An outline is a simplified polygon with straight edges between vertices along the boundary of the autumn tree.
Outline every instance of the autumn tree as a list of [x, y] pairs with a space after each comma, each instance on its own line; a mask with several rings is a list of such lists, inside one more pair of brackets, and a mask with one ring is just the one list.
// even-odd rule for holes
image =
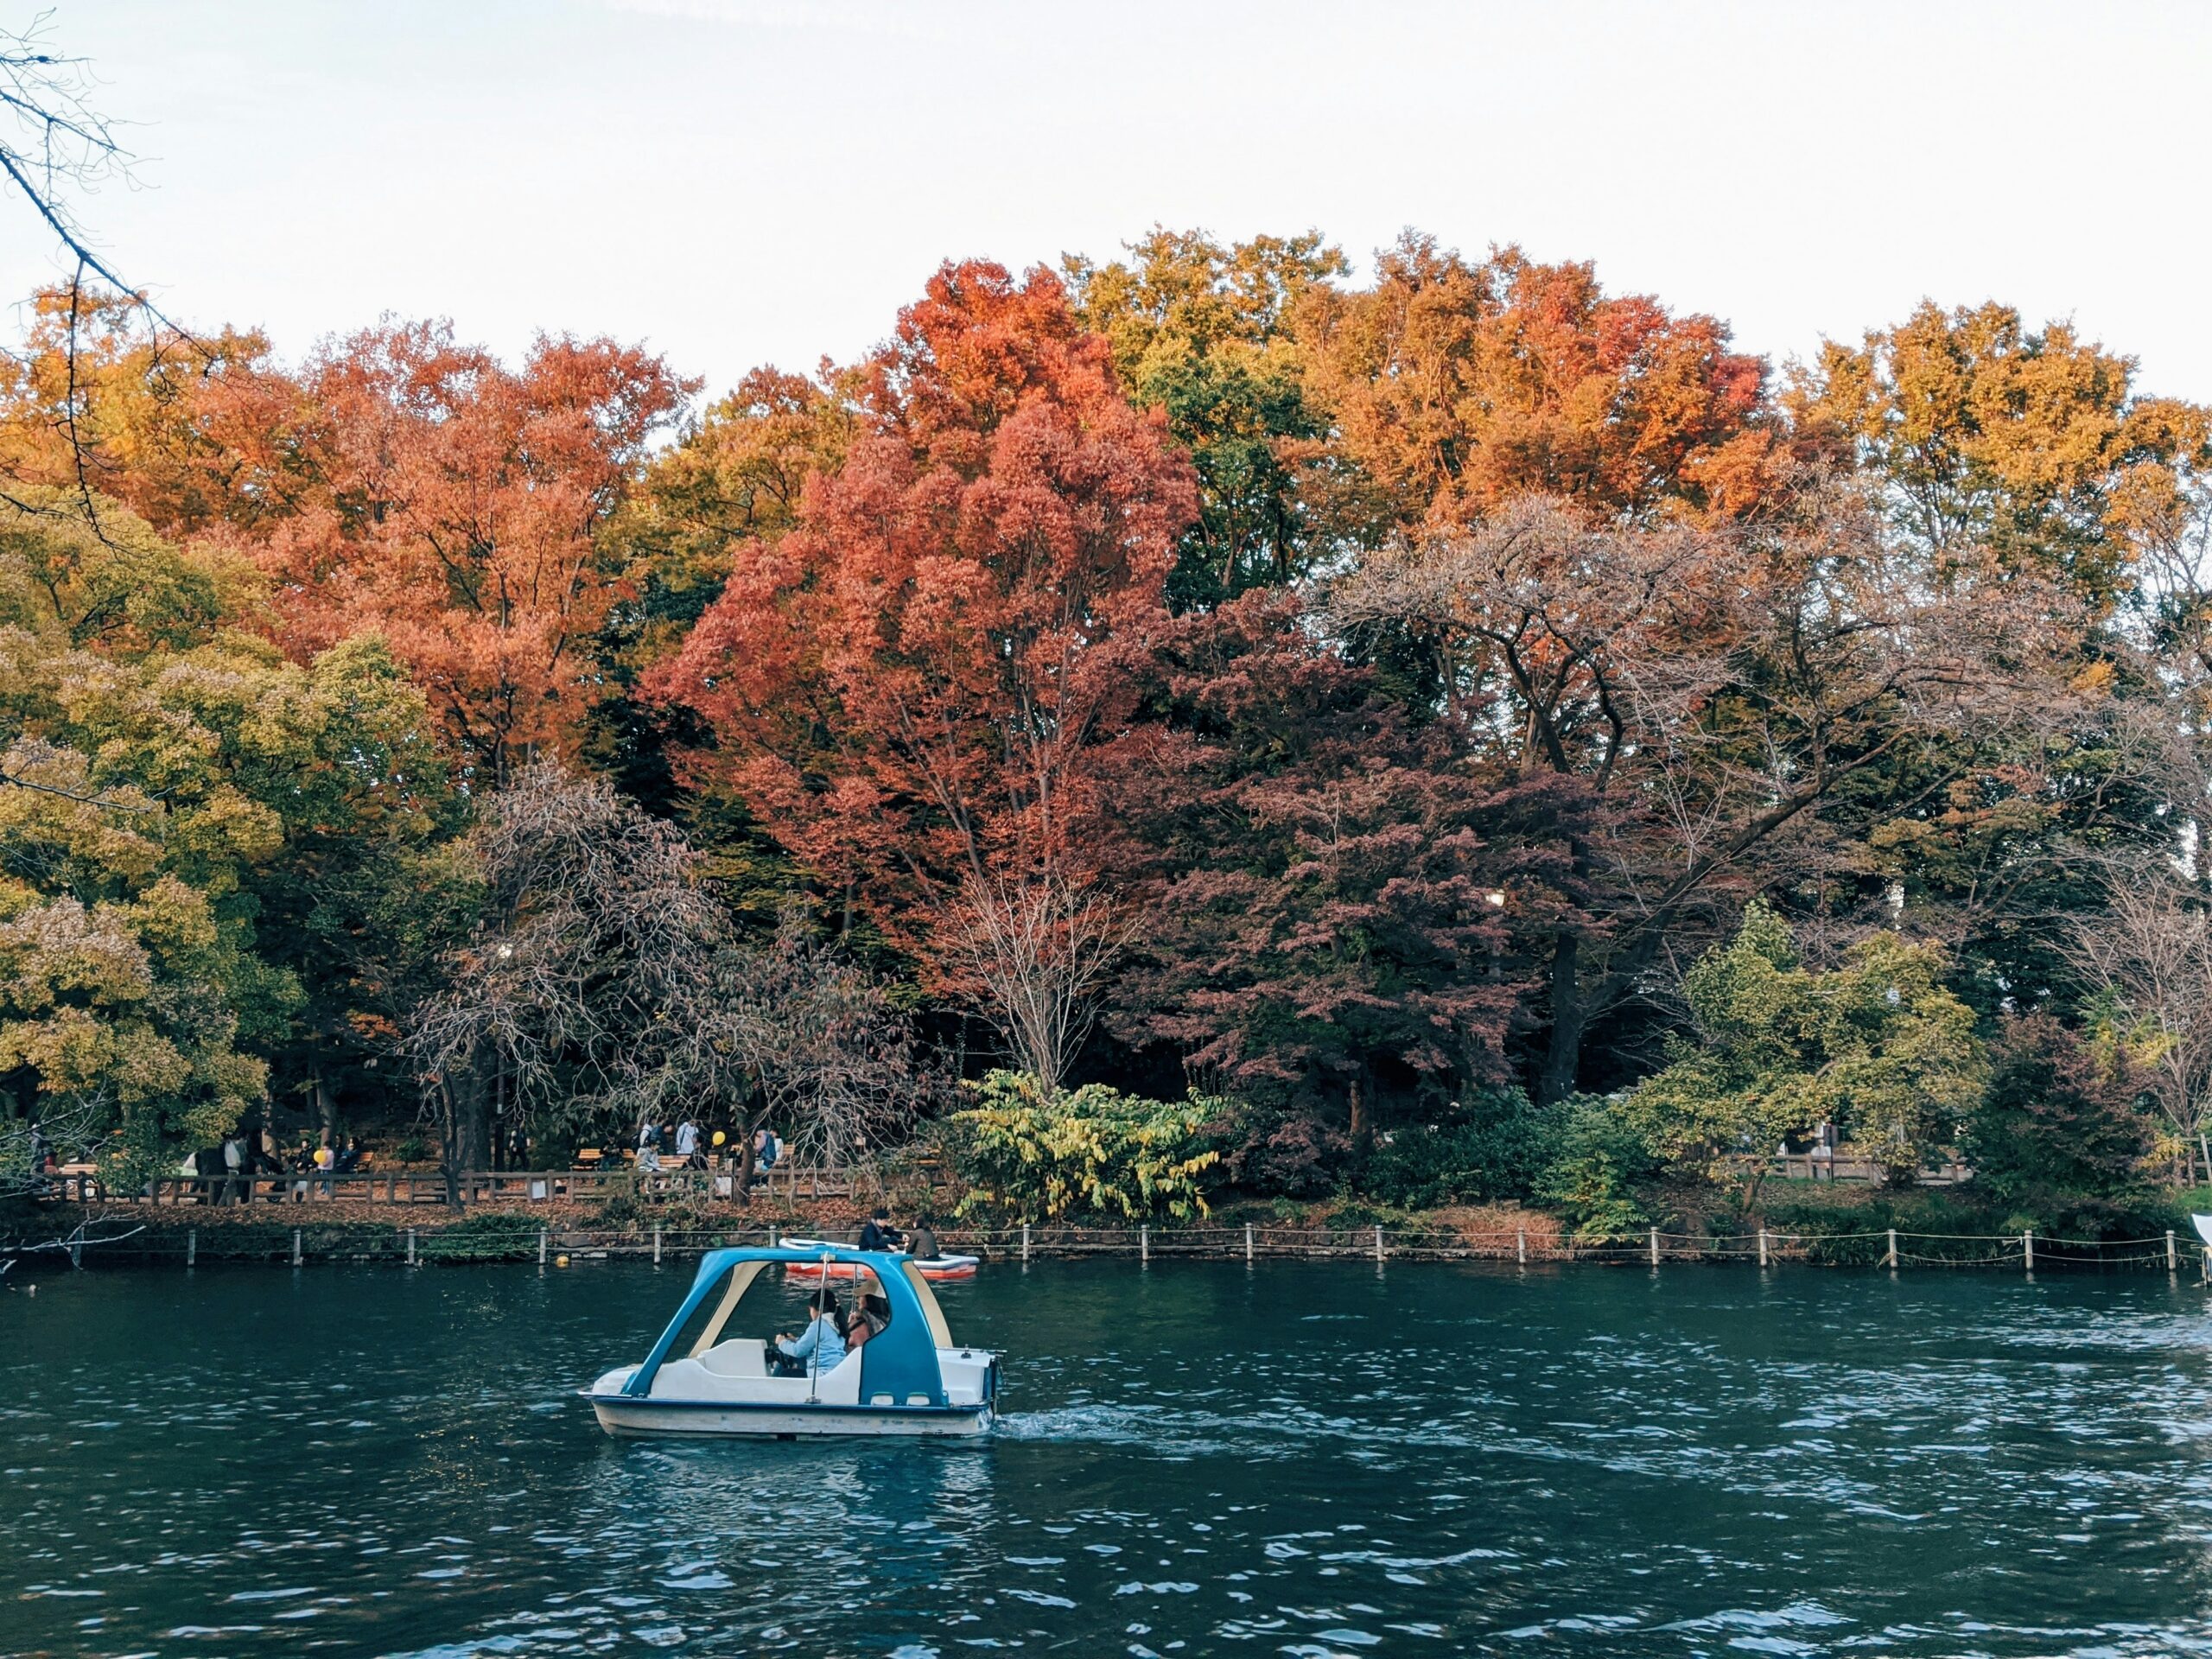
[[855, 422], [855, 410], [837, 391], [817, 379], [765, 367], [753, 371], [647, 465], [601, 536], [618, 559], [627, 591], [607, 620], [620, 636], [621, 658], [642, 667], [668, 654], [719, 593], [734, 549], [749, 541], [774, 542], [799, 523], [805, 490], [814, 476], [836, 471], [843, 461]]
[[[292, 389], [272, 375], [268, 341], [257, 332], [228, 328], [190, 333], [129, 296], [80, 282], [41, 289], [30, 298], [29, 326], [18, 347], [0, 356], [0, 473], [22, 505], [25, 489], [57, 488], [69, 497], [70, 518], [101, 531], [100, 503], [113, 499], [172, 539], [191, 536], [219, 524], [252, 524], [284, 512], [302, 485], [269, 436], [288, 429], [293, 410]], [[255, 434], [250, 450], [232, 447], [231, 432]]]
[[1185, 535], [1167, 583], [1170, 603], [1178, 611], [1219, 603], [1255, 586], [1285, 584], [1301, 578], [1332, 549], [1331, 529], [1300, 491], [1300, 472], [1323, 446], [1326, 427], [1306, 395], [1302, 356], [1290, 328], [1294, 312], [1313, 285], [1348, 274], [1348, 263], [1314, 231], [1287, 238], [1263, 236], [1227, 247], [1204, 232], [1158, 230], [1129, 245], [1128, 259], [1100, 264], [1072, 257], [1065, 264], [1084, 324], [1106, 337], [1123, 384], [1139, 406], [1162, 409], [1173, 434], [1190, 452], [1199, 484], [1200, 512]]
[[678, 818], [717, 888], [766, 929], [798, 885], [788, 862], [739, 799], [711, 776], [676, 777], [671, 751], [706, 741], [709, 734], [691, 711], [639, 694], [640, 677], [671, 656], [721, 590], [733, 549], [749, 541], [773, 542], [797, 524], [808, 482], [841, 465], [855, 421], [850, 401], [823, 381], [766, 367], [754, 370], [651, 461], [596, 539], [616, 575], [618, 595], [607, 613], [593, 652], [613, 693], [593, 708], [579, 753], [651, 810]]
[[1209, 616], [1189, 616], [1130, 665], [1146, 713], [1117, 744], [1101, 819], [1120, 836], [1128, 878], [1143, 887], [1147, 920], [1118, 993], [1116, 1028], [1133, 1044], [1171, 1043], [1195, 1075], [1323, 1122], [1352, 1143], [1367, 1137], [1378, 1100], [1440, 1112], [1460, 1095], [1510, 1076], [1510, 1036], [1523, 1020], [1532, 986], [1530, 952], [1554, 928], [1583, 922], [1562, 882], [1572, 874], [1565, 832], [1578, 807], [1574, 786], [1544, 779], [1491, 781], [1466, 769], [1445, 726], [1415, 728], [1364, 670], [1317, 640], [1290, 596], [1252, 594]]
[[1548, 1101], [1573, 1092], [1593, 1021], [1649, 988], [1655, 967], [1701, 933], [1710, 938], [1739, 900], [1772, 880], [1792, 837], [1811, 835], [1849, 782], [1929, 737], [2036, 721], [2063, 709], [2063, 686], [2038, 675], [2053, 649], [2053, 611], [2038, 594], [1982, 566], [1934, 574], [1913, 549], [1886, 537], [1855, 492], [1819, 487], [1765, 521], [1746, 526], [1599, 527], [1559, 502], [1516, 503], [1465, 533], [1437, 536], [1383, 553], [1337, 588], [1332, 605], [1344, 626], [1389, 625], [1421, 642], [1435, 666], [1435, 712], [1464, 732], [1472, 751], [1506, 774], [1575, 785], [1590, 802], [1589, 826], [1572, 841], [1576, 880], [1595, 890], [1587, 913], [1560, 926], [1548, 966], [1549, 1032], [1536, 1083]]
[[1526, 493], [1548, 493], [1604, 515], [1649, 516], [1670, 505], [1694, 514], [1741, 514], [1770, 490], [1776, 450], [1762, 359], [1731, 350], [1727, 327], [1709, 315], [1675, 315], [1649, 296], [1607, 295], [1588, 264], [1540, 264], [1510, 246], [1473, 263], [1411, 232], [1378, 255], [1376, 280], [1363, 290], [1316, 285], [1303, 293], [1293, 332], [1306, 366], [1305, 386], [1332, 425], [1332, 454], [1354, 468], [1338, 491], [1369, 493], [1376, 532], [1460, 523]]
[[[1196, 499], [1190, 472], [1153, 417], [1123, 397], [1104, 342], [1082, 328], [1058, 278], [1039, 269], [1018, 280], [994, 264], [943, 267], [855, 379], [859, 425], [843, 466], [808, 489], [796, 529], [735, 547], [721, 596], [648, 688], [701, 714], [715, 738], [696, 766], [728, 783], [830, 894], [866, 908], [942, 991], [977, 998], [976, 966], [949, 949], [955, 918], [1027, 906], [1038, 889], [1081, 896], [1093, 877], [1073, 830], [1091, 795], [1090, 756], [1127, 695], [1098, 657], [1103, 642], [1154, 630], [1166, 618], [1161, 588]], [[1046, 961], [1062, 965], [1084, 953], [1090, 909], [1061, 909]], [[983, 1002], [995, 1019], [1009, 1020], [1003, 1001]]]
[[1925, 301], [1900, 325], [1868, 332], [1857, 347], [1830, 341], [1788, 393], [1791, 416], [1809, 439], [1840, 443], [1881, 485], [1893, 524], [1934, 556], [1974, 556], [1987, 549], [2007, 564], [2058, 576], [2092, 604], [2108, 608], [2133, 583], [2141, 541], [2176, 522], [2189, 478], [2212, 461], [2212, 410], [2135, 391], [2133, 360], [2086, 340], [2065, 321], [2031, 331], [2016, 308], [1993, 302], [1947, 312]]
[[225, 385], [208, 394], [206, 434], [271, 489], [281, 476], [289, 510], [233, 533], [273, 580], [280, 639], [303, 654], [370, 626], [383, 633], [423, 685], [455, 753], [495, 783], [535, 751], [559, 751], [601, 690], [588, 655], [618, 591], [594, 534], [620, 504], [649, 437], [675, 414], [688, 388], [657, 358], [608, 340], [541, 337], [519, 368], [455, 341], [444, 324], [385, 324], [324, 348], [296, 379], [282, 427], [241, 426], [251, 412]]

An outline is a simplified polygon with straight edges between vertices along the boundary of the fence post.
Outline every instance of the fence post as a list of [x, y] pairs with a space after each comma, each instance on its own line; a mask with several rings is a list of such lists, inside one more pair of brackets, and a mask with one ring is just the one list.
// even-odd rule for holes
[[1020, 1243], [1021, 1260], [1026, 1266], [1031, 1259], [1031, 1224], [1025, 1221], [1021, 1227], [1021, 1238]]
[[411, 1267], [416, 1265], [416, 1230], [411, 1226], [407, 1231], [407, 1264]]
[[538, 1263], [542, 1266], [547, 1265], [549, 1257], [549, 1233], [547, 1229], [541, 1227], [539, 1234]]
[[655, 1265], [660, 1265], [662, 1259], [662, 1224], [658, 1223], [654, 1224], [653, 1234], [652, 1258]]
[[766, 1241], [768, 1248], [773, 1249], [778, 1247], [779, 1227], [772, 1221], [767, 1227]]
[[188, 1230], [186, 1258], [187, 1268], [193, 1268], [196, 1263], [197, 1228]]
[[1255, 1250], [1254, 1228], [1252, 1224], [1249, 1222], [1244, 1224], [1244, 1253], [1249, 1265], [1254, 1259]]
[[2177, 1270], [2177, 1259], [2176, 1233], [2170, 1229], [2165, 1234], [2167, 1265], [2171, 1275]]
[[296, 1228], [292, 1230], [292, 1265], [297, 1267], [302, 1264], [302, 1230]]
[[1893, 1228], [1887, 1230], [1887, 1253], [1885, 1264], [1895, 1270], [1899, 1265], [1896, 1230]]
[[2031, 1230], [2023, 1232], [2024, 1259], [2024, 1269], [2031, 1274], [2034, 1264], [2033, 1237]]
[[1649, 1230], [1649, 1260], [1652, 1266], [1656, 1267], [1660, 1262], [1660, 1241], [1659, 1230], [1654, 1227]]
[[1378, 1223], [1374, 1228], [1374, 1252], [1376, 1261], [1379, 1263], [1384, 1260], [1384, 1249], [1383, 1229]]
[[1140, 1226], [1140, 1244], [1141, 1262], [1149, 1262], [1149, 1229], [1148, 1224]]
[[1758, 1234], [1758, 1264], [1763, 1269], [1770, 1265], [1769, 1236], [1768, 1230], [1762, 1226]]
[[1516, 1255], [1519, 1265], [1525, 1267], [1528, 1258], [1528, 1247], [1526, 1232], [1524, 1229], [1516, 1231]]

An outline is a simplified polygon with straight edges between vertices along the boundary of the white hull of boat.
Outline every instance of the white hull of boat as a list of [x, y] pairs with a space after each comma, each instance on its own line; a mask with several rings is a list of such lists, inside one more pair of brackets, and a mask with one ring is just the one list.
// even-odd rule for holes
[[784, 1439], [825, 1437], [971, 1437], [988, 1433], [995, 1413], [989, 1405], [939, 1409], [866, 1408], [830, 1405], [765, 1406], [679, 1402], [620, 1396], [591, 1395], [591, 1402], [601, 1426], [610, 1434]]

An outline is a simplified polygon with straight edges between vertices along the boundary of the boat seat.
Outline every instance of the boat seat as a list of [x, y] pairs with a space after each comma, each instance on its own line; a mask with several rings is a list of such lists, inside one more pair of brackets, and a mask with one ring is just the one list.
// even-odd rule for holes
[[721, 1342], [697, 1358], [702, 1368], [715, 1376], [761, 1377], [766, 1375], [764, 1342], [758, 1338], [734, 1338]]
[[[721, 1344], [701, 1359], [685, 1358], [666, 1361], [652, 1382], [651, 1395], [664, 1399], [723, 1399], [743, 1402], [803, 1404], [810, 1398], [828, 1404], [858, 1405], [862, 1354], [850, 1353], [837, 1365], [817, 1378], [770, 1376], [761, 1368], [747, 1371], [735, 1369], [744, 1362], [731, 1355], [728, 1370], [706, 1363], [737, 1344]], [[753, 1342], [756, 1367], [762, 1364], [760, 1344]]]

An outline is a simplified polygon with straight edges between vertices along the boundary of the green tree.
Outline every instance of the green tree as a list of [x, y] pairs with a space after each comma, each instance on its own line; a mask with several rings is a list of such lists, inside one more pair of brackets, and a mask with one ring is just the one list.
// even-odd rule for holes
[[1978, 1097], [1986, 1068], [1970, 1009], [1943, 983], [1947, 963], [1940, 949], [1878, 932], [1853, 947], [1835, 969], [1820, 972], [1800, 963], [1787, 924], [1764, 902], [1752, 903], [1733, 942], [1707, 953], [1683, 978], [1692, 1035], [1673, 1039], [1671, 1063], [1634, 1090], [1624, 1104], [1624, 1115], [1663, 1158], [1709, 1178], [1726, 1178], [1739, 1154], [1763, 1159], [1783, 1137], [1828, 1120], [1865, 1144], [1896, 1179], [1910, 1179], [1932, 1147], [1948, 1139]]
[[1643, 1224], [1647, 1218], [1637, 1189], [1657, 1171], [1657, 1160], [1643, 1134], [1611, 1096], [1577, 1096], [1559, 1103], [1562, 1119], [1553, 1156], [1534, 1181], [1534, 1196], [1560, 1207], [1584, 1240], [1618, 1236]]
[[1987, 1086], [1967, 1120], [1961, 1148], [1974, 1169], [1974, 1184], [2005, 1205], [2055, 1220], [2064, 1215], [2095, 1225], [2143, 1194], [2158, 1137], [2151, 1117], [2141, 1108], [2146, 1084], [2121, 1044], [2107, 1036], [2076, 1034], [2045, 1014], [2008, 1020], [1995, 1044]]
[[1072, 256], [1065, 262], [1084, 324], [1108, 338], [1118, 373], [1135, 403], [1163, 410], [1173, 435], [1190, 450], [1202, 491], [1199, 517], [1185, 535], [1168, 584], [1169, 603], [1179, 611], [1209, 607], [1255, 587], [1286, 584], [1308, 573], [1325, 549], [1314, 515], [1300, 492], [1300, 462], [1325, 435], [1326, 427], [1306, 396], [1302, 359], [1289, 329], [1290, 313], [1307, 289], [1350, 270], [1344, 256], [1314, 231], [1287, 238], [1262, 236], [1226, 247], [1204, 232], [1157, 230], [1129, 246], [1129, 259], [1100, 265]]
[[[0, 512], [0, 872], [9, 968], [0, 995], [0, 1067], [19, 1113], [96, 1102], [99, 1128], [121, 1129], [120, 1150], [141, 1166], [222, 1135], [262, 1102], [271, 1061], [346, 1028], [358, 960], [316, 947], [315, 934], [346, 883], [378, 861], [371, 849], [414, 844], [435, 836], [442, 779], [419, 691], [378, 642], [351, 639], [300, 665], [264, 641], [219, 625], [251, 613], [254, 591], [246, 576], [194, 551], [171, 547], [116, 504], [99, 503], [96, 520], [53, 499]], [[397, 868], [386, 868], [382, 892], [409, 891]]]

